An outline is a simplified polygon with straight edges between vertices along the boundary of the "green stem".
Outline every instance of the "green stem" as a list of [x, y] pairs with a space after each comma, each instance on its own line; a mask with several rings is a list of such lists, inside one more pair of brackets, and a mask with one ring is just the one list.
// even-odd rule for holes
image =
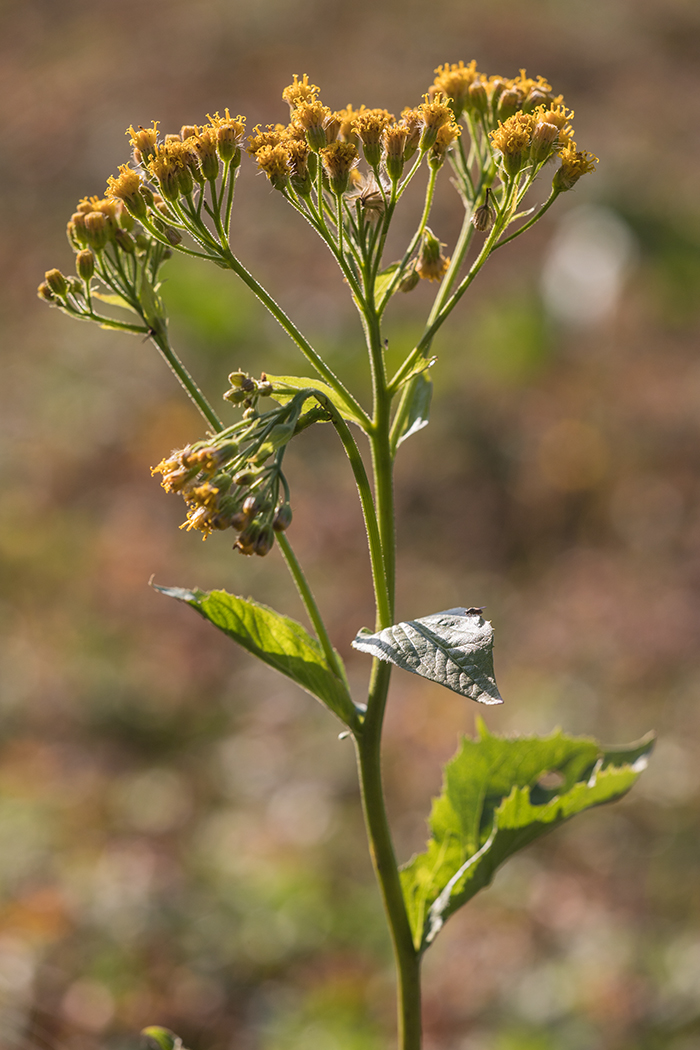
[[277, 542], [290, 572], [325, 655], [329, 665], [333, 671], [342, 681], [344, 675], [333, 647], [312, 592], [286, 534], [282, 532], [276, 534]]
[[151, 331], [150, 337], [184, 388], [203, 416], [210, 424], [215, 432], [223, 431], [223, 425], [206, 397], [201, 391], [192, 377], [170, 346], [164, 329], [157, 331]]
[[367, 714], [360, 733], [355, 735], [363, 811], [368, 835], [370, 854], [380, 889], [390, 931], [397, 971], [398, 1050], [421, 1050], [421, 1010], [420, 957], [415, 949], [405, 906], [399, 873], [388, 824], [384, 801], [381, 772], [381, 733], [391, 668], [386, 662], [375, 661], [373, 671]]
[[352, 412], [362, 420], [363, 426], [368, 430], [371, 426], [371, 422], [365, 411], [328, 366], [284, 311], [261, 285], [255, 279], [228, 248], [222, 253], [227, 265], [237, 274], [275, 318], [280, 325], [298, 347], [320, 375]]
[[512, 234], [502, 240], [498, 241], [494, 246], [492, 250], [494, 251], [515, 239], [536, 223], [554, 202], [561, 191], [552, 190], [550, 196], [535, 215], [525, 224]]

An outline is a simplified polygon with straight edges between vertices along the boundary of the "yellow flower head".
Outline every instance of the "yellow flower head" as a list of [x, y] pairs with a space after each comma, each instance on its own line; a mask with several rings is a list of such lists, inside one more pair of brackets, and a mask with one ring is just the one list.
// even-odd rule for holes
[[401, 176], [405, 164], [404, 156], [409, 130], [408, 125], [402, 122], [391, 124], [385, 128], [382, 136], [382, 140], [385, 151], [385, 161], [388, 175], [392, 181], [396, 182]]
[[438, 168], [442, 166], [448, 151], [453, 144], [461, 134], [461, 128], [457, 123], [453, 122], [441, 127], [438, 131], [436, 139], [429, 151], [428, 161], [431, 168]]
[[254, 157], [260, 149], [266, 146], [277, 146], [286, 136], [286, 127], [279, 123], [275, 125], [268, 124], [264, 132], [259, 124], [253, 128], [253, 134], [248, 137], [248, 143], [247, 152]]
[[439, 92], [445, 97], [452, 100], [452, 108], [455, 119], [459, 118], [465, 106], [469, 89], [478, 76], [476, 68], [476, 60], [472, 60], [466, 67], [461, 60], [458, 64], [444, 64], [435, 69], [436, 76], [431, 91], [435, 94]]
[[339, 132], [338, 136], [342, 141], [349, 142], [358, 147], [360, 140], [355, 128], [355, 119], [366, 111], [366, 107], [362, 104], [359, 110], [355, 110], [350, 103], [345, 108], [334, 112], [333, 117], [338, 121], [339, 127]]
[[351, 169], [355, 167], [359, 161], [358, 149], [351, 143], [337, 141], [321, 149], [320, 154], [324, 168], [330, 180], [332, 191], [338, 195], [344, 193], [349, 185]]
[[284, 147], [288, 156], [291, 173], [290, 177], [292, 185], [296, 192], [304, 196], [311, 192], [312, 185], [317, 169], [317, 156], [313, 154], [305, 139], [288, 139], [284, 141]]
[[450, 259], [444, 256], [441, 251], [442, 245], [429, 228], [425, 228], [422, 239], [420, 251], [415, 269], [421, 279], [432, 281], [441, 280], [449, 267]]
[[401, 114], [401, 124], [406, 126], [407, 130], [407, 138], [404, 153], [404, 160], [408, 161], [417, 150], [423, 129], [422, 113], [420, 108], [413, 108], [405, 107]]
[[423, 96], [425, 100], [418, 108], [423, 128], [419, 143], [420, 149], [424, 152], [430, 148], [436, 140], [439, 129], [453, 121], [453, 113], [449, 103], [449, 99], [441, 93], [437, 93], [431, 101], [428, 95]]
[[553, 188], [561, 192], [572, 189], [576, 182], [584, 175], [594, 171], [599, 159], [588, 151], [577, 151], [575, 142], [573, 142], [560, 152], [561, 166], [555, 173], [553, 181]]
[[290, 155], [286, 147], [282, 144], [262, 146], [255, 155], [259, 167], [267, 176], [274, 188], [281, 190], [286, 187], [291, 174]]
[[141, 194], [142, 179], [140, 174], [132, 169], [129, 164], [119, 165], [119, 173], [118, 177], [110, 176], [107, 181], [107, 196], [122, 201], [131, 214], [136, 218], [144, 218], [147, 212], [145, 200]]
[[292, 114], [292, 123], [303, 129], [310, 147], [316, 153], [328, 143], [325, 127], [331, 118], [331, 110], [316, 99], [309, 101], [302, 101], [297, 104]]
[[534, 79], [527, 76], [525, 69], [521, 69], [518, 76], [513, 79], [510, 83], [511, 87], [518, 91], [522, 103], [535, 92], [540, 95], [551, 96], [552, 89], [551, 86], [545, 78], [538, 76]]
[[132, 125], [127, 129], [126, 134], [130, 136], [130, 144], [133, 148], [133, 155], [135, 163], [148, 163], [155, 154], [158, 135], [157, 127], [159, 122], [154, 120], [152, 128], [144, 128], [140, 124], [136, 130]]
[[386, 127], [394, 121], [394, 116], [384, 109], [367, 109], [357, 114], [353, 121], [353, 126], [363, 145], [363, 150], [367, 163], [373, 168], [377, 168], [381, 160], [382, 146], [382, 135]]
[[503, 122], [499, 122], [498, 128], [490, 134], [493, 148], [501, 153], [503, 165], [507, 173], [512, 176], [521, 170], [527, 160], [530, 146], [537, 121], [533, 115], [518, 112]]
[[158, 181], [162, 195], [167, 201], [174, 201], [179, 197], [181, 192], [178, 176], [179, 170], [182, 166], [182, 160], [175, 152], [170, 143], [157, 147], [156, 152], [148, 164], [149, 171]]
[[319, 89], [316, 85], [309, 84], [308, 75], [304, 74], [300, 82], [296, 73], [293, 76], [293, 83], [285, 88], [282, 93], [282, 99], [288, 103], [292, 112], [300, 102], [307, 102], [314, 101], [318, 95]]
[[231, 118], [228, 107], [226, 108], [224, 117], [220, 117], [218, 111], [213, 116], [206, 114], [210, 124], [215, 130], [219, 155], [224, 163], [240, 157], [240, 150], [245, 133], [246, 117], [239, 115]]
[[199, 134], [188, 141], [196, 151], [198, 157], [202, 174], [206, 180], [215, 181], [219, 175], [219, 140], [216, 127], [212, 125], [205, 125], [200, 129]]

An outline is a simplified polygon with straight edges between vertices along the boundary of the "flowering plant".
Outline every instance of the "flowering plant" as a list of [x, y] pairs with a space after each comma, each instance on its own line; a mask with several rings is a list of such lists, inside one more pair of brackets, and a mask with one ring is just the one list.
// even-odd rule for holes
[[[546, 738], [499, 739], [480, 722], [478, 739], [465, 739], [445, 771], [444, 789], [430, 816], [431, 836], [425, 852], [398, 868], [386, 814], [380, 768], [382, 728], [392, 664], [426, 678], [482, 704], [502, 703], [493, 672], [493, 632], [480, 607], [458, 608], [396, 623], [394, 609], [396, 551], [392, 474], [399, 445], [429, 422], [433, 338], [493, 253], [529, 229], [560, 196], [593, 170], [597, 158], [576, 148], [570, 111], [543, 78], [484, 76], [474, 62], [441, 65], [422, 103], [395, 116], [381, 108], [329, 110], [305, 74], [283, 90], [290, 122], [257, 126], [247, 137], [245, 117], [215, 114], [204, 124], [161, 136], [156, 125], [128, 129], [134, 158], [109, 179], [105, 198], [83, 198], [67, 227], [76, 256], [76, 276], [50, 269], [39, 289], [40, 297], [74, 317], [150, 338], [208, 424], [203, 439], [169, 454], [154, 469], [165, 489], [185, 499], [187, 528], [209, 535], [232, 528], [239, 553], [265, 557], [277, 543], [300, 594], [314, 633], [266, 606], [219, 591], [158, 588], [189, 605], [243, 647], [318, 698], [341, 722], [356, 746], [362, 802], [370, 847], [391, 933], [397, 966], [399, 1046], [404, 1050], [420, 1047], [420, 962], [450, 914], [490, 882], [497, 867], [511, 854], [576, 813], [626, 793], [643, 767], [652, 742], [613, 749], [557, 732]], [[286, 448], [302, 430], [324, 421], [335, 428], [354, 475], [366, 529], [376, 610], [374, 630], [361, 629], [352, 645], [373, 657], [367, 700], [355, 700], [313, 594], [288, 538], [293, 513], [290, 486], [282, 469]], [[279, 194], [320, 236], [340, 270], [360, 317], [372, 383], [372, 405], [365, 406], [237, 256], [230, 235], [236, 180], [245, 151]], [[231, 270], [267, 308], [311, 366], [313, 376], [231, 373], [224, 398], [235, 415], [221, 418], [172, 349], [159, 286], [161, 266], [175, 251]], [[423, 328], [392, 376], [388, 373], [383, 332], [384, 313], [422, 280], [436, 284], [436, 294]], [[447, 165], [464, 206], [464, 219], [451, 255], [428, 225], [438, 176]], [[409, 184], [422, 174], [426, 181], [423, 211], [399, 261], [384, 260], [388, 232]], [[552, 187], [543, 203], [523, 205], [537, 180], [553, 164]], [[166, 1029], [152, 1028], [148, 1034], [164, 1048], [175, 1044]], [[356, 437], [370, 450], [369, 473]]]

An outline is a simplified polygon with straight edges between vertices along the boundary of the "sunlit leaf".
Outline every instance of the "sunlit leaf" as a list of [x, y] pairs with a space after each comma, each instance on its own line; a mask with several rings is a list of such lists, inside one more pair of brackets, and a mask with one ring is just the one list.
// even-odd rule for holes
[[486, 704], [498, 704], [503, 702], [496, 685], [493, 664], [493, 629], [489, 621], [484, 620], [479, 609], [455, 608], [410, 621], [398, 623], [375, 634], [363, 628], [352, 642], [353, 647], [448, 688], [475, 701]]
[[616, 799], [627, 792], [645, 766], [654, 741], [651, 737], [627, 748], [604, 748], [592, 739], [568, 737], [558, 731], [545, 738], [536, 737], [508, 739], [490, 735], [479, 718], [477, 740], [465, 739], [455, 757], [446, 765], [442, 795], [434, 801], [429, 823], [432, 835], [425, 852], [412, 859], [400, 873], [416, 949], [424, 950], [434, 939], [448, 917], [491, 881], [497, 868], [512, 854], [581, 811]]
[[395, 274], [401, 263], [396, 262], [391, 264], [377, 275], [375, 282], [375, 304], [378, 309], [381, 305], [382, 301]]
[[[251, 599], [244, 599], [219, 590], [209, 592], [179, 588], [156, 587], [162, 593], [186, 603], [253, 655], [291, 679], [322, 702], [349, 726], [357, 722], [357, 714], [345, 681], [336, 675], [329, 665], [320, 645], [299, 623]], [[338, 663], [342, 669], [342, 662], [338, 656]]]
[[109, 305], [121, 308], [138, 315], [138, 312], [123, 297], [116, 294], [107, 293], [103, 293], [93, 290], [91, 293], [92, 297]]
[[270, 396], [282, 404], [287, 403], [302, 389], [317, 390], [327, 397], [345, 420], [355, 423], [364, 429], [365, 424], [362, 418], [351, 403], [343, 399], [326, 383], [318, 379], [306, 377], [290, 376], [276, 376], [267, 374], [266, 378], [273, 385], [273, 392]]

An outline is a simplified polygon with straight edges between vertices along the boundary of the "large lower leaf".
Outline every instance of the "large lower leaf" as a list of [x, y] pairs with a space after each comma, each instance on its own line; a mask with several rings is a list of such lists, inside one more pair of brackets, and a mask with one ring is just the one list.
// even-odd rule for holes
[[[319, 644], [299, 623], [251, 599], [244, 599], [219, 590], [209, 592], [179, 588], [156, 587], [161, 593], [185, 602], [248, 651], [295, 682], [322, 702], [349, 726], [356, 724], [357, 714], [346, 683], [331, 668]], [[337, 655], [338, 665], [342, 668], [342, 660]]]
[[345, 420], [352, 422], [364, 429], [366, 424], [351, 401], [344, 399], [330, 386], [321, 380], [307, 377], [287, 376], [274, 376], [267, 373], [266, 377], [273, 387], [272, 397], [280, 403], [285, 404], [303, 389], [309, 389], [309, 396], [313, 396], [310, 391], [317, 390], [326, 396]]
[[503, 702], [496, 685], [493, 664], [493, 627], [481, 615], [481, 609], [455, 608], [410, 621], [399, 623], [374, 634], [363, 627], [352, 643], [354, 648], [391, 663], [481, 703], [498, 704]]
[[446, 766], [442, 795], [434, 801], [429, 822], [432, 835], [425, 852], [413, 858], [400, 873], [416, 949], [424, 950], [435, 937], [448, 917], [490, 882], [497, 868], [512, 854], [571, 817], [591, 807], [617, 799], [630, 788], [645, 765], [654, 740], [649, 738], [628, 748], [605, 749], [592, 739], [568, 737], [557, 731], [550, 736], [510, 739], [490, 735], [479, 719], [479, 737], [475, 740], [465, 738], [458, 753]]

